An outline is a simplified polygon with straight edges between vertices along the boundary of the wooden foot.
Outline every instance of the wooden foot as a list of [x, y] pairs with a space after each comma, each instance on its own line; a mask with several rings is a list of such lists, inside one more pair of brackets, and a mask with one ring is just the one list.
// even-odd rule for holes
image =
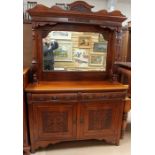
[[35, 153], [35, 149], [32, 149], [31, 147], [31, 153]]
[[27, 146], [23, 148], [23, 155], [30, 155], [30, 148], [31, 147]]
[[24, 153], [22, 154], [26, 155], [30, 155], [30, 151], [24, 151]]
[[120, 145], [120, 141], [119, 140], [115, 142], [115, 145], [118, 146]]
[[120, 142], [119, 144], [119, 138], [118, 140], [114, 139], [106, 139], [108, 140], [104, 140], [109, 144], [110, 144], [114, 145], [119, 146]]
[[128, 113], [124, 112], [123, 115], [123, 120], [121, 132], [121, 138], [120, 136], [121, 140], [124, 136], [125, 131], [127, 124], [127, 119]]

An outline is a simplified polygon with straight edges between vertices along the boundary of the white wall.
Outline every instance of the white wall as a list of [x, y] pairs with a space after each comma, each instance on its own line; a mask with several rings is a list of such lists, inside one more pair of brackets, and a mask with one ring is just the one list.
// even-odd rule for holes
[[[71, 3], [77, 0], [62, 0], [64, 1], [60, 0], [24, 0], [24, 2], [29, 1], [35, 1], [39, 3], [37, 4], [43, 4], [49, 7], [52, 7], [50, 6], [55, 5], [55, 3]], [[90, 5], [94, 5], [96, 7], [92, 10], [94, 11], [99, 10], [105, 8], [106, 8], [107, 3], [106, 0], [83, 0], [86, 2], [90, 4]]]
[[126, 21], [130, 21], [131, 19], [131, 0], [118, 0], [118, 2], [116, 6], [117, 11], [118, 10], [122, 10], [121, 11], [125, 16], [127, 16], [128, 20]]
[[[126, 17], [127, 15], [128, 20], [126, 21], [130, 21], [131, 19], [131, 0], [115, 0], [117, 1], [116, 8], [114, 9], [119, 10], [125, 15]], [[108, 7], [108, 0], [83, 0], [86, 2], [90, 4], [90, 5], [94, 5], [95, 7], [94, 6], [93, 11], [97, 11], [99, 10], [106, 9], [107, 11]], [[54, 3], [71, 3], [77, 0], [62, 0], [64, 1], [60, 0], [24, 0], [24, 4], [25, 3], [28, 1], [35, 1], [39, 4], [43, 4], [49, 7], [53, 6], [54, 5], [56, 4]]]

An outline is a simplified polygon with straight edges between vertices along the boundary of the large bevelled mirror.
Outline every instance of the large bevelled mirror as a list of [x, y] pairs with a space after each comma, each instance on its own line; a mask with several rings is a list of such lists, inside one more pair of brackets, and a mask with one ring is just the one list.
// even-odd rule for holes
[[46, 37], [42, 39], [43, 47], [43, 71], [47, 72], [54, 71], [106, 71], [106, 64], [107, 52], [108, 42], [104, 39], [103, 35], [99, 33], [85, 32], [81, 32], [61, 31], [51, 31]]

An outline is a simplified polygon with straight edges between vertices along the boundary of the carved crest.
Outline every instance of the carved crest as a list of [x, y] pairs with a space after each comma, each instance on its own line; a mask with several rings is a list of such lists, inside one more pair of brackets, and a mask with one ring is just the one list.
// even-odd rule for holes
[[68, 4], [69, 8], [69, 10], [75, 11], [86, 12], [91, 12], [91, 9], [95, 6], [90, 5], [87, 3], [83, 1], [78, 1], [74, 2], [70, 4]]
[[[109, 25], [115, 24], [114, 25], [116, 26], [121, 25], [121, 24], [126, 18], [120, 11], [116, 10], [112, 12], [108, 12], [107, 10], [102, 10], [95, 12], [91, 11], [94, 6], [90, 5], [87, 3], [83, 1], [77, 1], [70, 4], [68, 4], [69, 9], [67, 10], [65, 10], [57, 6], [47, 7], [43, 5], [38, 4], [33, 8], [26, 11], [30, 14], [31, 18], [32, 16], [32, 21], [37, 22], [42, 22], [40, 21], [49, 22], [67, 22], [86, 23], [90, 23], [90, 21], [94, 24], [99, 23], [99, 25], [102, 25], [103, 21], [105, 23], [113, 23]], [[75, 20], [76, 18], [76, 21], [73, 21], [73, 19]], [[41, 25], [41, 23], [38, 24]]]

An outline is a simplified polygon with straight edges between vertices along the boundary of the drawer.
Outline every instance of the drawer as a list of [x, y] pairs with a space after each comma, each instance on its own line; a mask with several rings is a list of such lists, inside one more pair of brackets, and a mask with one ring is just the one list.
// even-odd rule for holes
[[82, 93], [82, 100], [88, 100], [86, 101], [91, 100], [104, 100], [119, 99], [125, 99], [126, 93], [127, 92], [100, 92], [98, 93]]
[[56, 101], [62, 101], [60, 102], [64, 101], [62, 102], [69, 101], [73, 101], [77, 100], [77, 94], [75, 93], [65, 93], [61, 94], [63, 93], [59, 94], [55, 94], [51, 93], [53, 94], [32, 94], [31, 97], [31, 101], [49, 101], [47, 102]]

